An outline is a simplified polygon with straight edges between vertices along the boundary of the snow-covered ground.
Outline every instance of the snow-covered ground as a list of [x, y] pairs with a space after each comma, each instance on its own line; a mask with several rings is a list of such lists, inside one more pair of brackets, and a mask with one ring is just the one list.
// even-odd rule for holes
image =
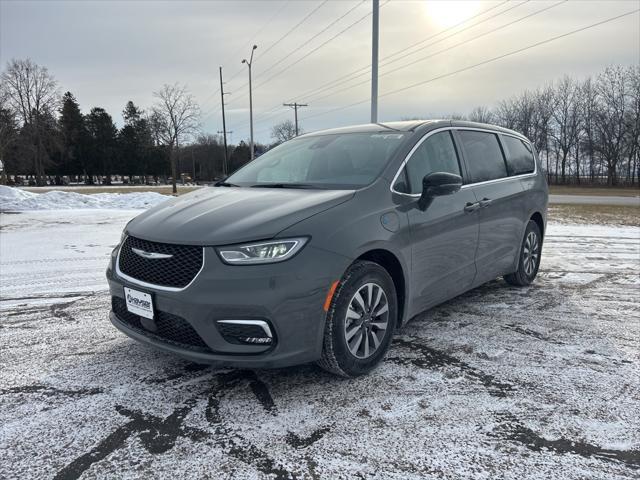
[[105, 193], [82, 194], [60, 190], [43, 193], [36, 193], [16, 188], [0, 185], [0, 212], [15, 212], [20, 211], [66, 209], [146, 209], [171, 197], [155, 192]]
[[499, 279], [421, 315], [400, 331], [383, 365], [367, 377], [351, 380], [338, 379], [310, 365], [274, 371], [219, 370], [190, 363], [140, 345], [119, 333], [107, 320], [109, 305], [104, 272], [109, 255], [124, 225], [137, 212], [121, 210], [67, 210], [2, 214], [0, 242], [0, 478], [193, 478], [513, 478], [637, 478], [640, 473], [640, 228], [597, 225], [549, 225], [540, 275], [533, 286], [518, 290]]

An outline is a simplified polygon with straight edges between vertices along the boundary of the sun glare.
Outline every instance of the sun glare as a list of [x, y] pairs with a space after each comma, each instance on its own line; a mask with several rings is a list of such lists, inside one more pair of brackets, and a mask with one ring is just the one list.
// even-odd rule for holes
[[480, 5], [480, 1], [476, 0], [428, 0], [424, 2], [426, 13], [429, 19], [438, 26], [445, 28], [451, 27], [469, 18], [478, 12]]

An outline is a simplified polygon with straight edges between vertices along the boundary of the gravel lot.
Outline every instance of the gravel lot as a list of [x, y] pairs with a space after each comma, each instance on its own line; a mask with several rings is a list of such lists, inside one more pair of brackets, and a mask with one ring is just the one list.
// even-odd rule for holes
[[567, 478], [638, 478], [640, 474], [640, 228], [550, 224], [539, 279], [530, 288], [516, 289], [498, 279], [422, 315], [400, 331], [383, 365], [366, 378], [340, 380], [312, 366], [270, 371], [220, 370], [191, 363], [146, 348], [120, 334], [107, 320], [109, 300], [103, 281], [106, 256], [131, 212], [66, 212], [71, 220], [61, 223], [59, 212], [35, 212], [3, 216], [0, 255], [0, 478], [213, 478]]

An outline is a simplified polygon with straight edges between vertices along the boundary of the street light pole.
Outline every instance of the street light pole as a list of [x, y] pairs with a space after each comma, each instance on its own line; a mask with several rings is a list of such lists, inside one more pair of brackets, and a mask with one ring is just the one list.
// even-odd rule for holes
[[254, 143], [253, 122], [252, 99], [252, 63], [254, 51], [257, 49], [257, 45], [253, 45], [249, 61], [243, 58], [242, 63], [248, 64], [249, 78], [249, 91], [250, 113], [250, 160], [254, 160], [255, 157], [254, 152]]
[[378, 51], [379, 29], [379, 0], [372, 0], [372, 6], [373, 10], [372, 19], [372, 62], [371, 69], [372, 73], [371, 82], [371, 123], [377, 123], [378, 119]]

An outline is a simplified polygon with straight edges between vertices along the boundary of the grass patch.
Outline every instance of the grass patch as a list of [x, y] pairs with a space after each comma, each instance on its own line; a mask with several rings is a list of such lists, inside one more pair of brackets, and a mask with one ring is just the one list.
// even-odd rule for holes
[[626, 226], [640, 226], [640, 207], [632, 206], [590, 205], [564, 204], [551, 204], [548, 209], [548, 221], [556, 223], [589, 224], [604, 224]]
[[592, 187], [574, 186], [552, 185], [549, 188], [549, 194], [568, 195], [606, 196], [614, 196], [635, 197], [640, 196], [640, 189], [637, 187]]

